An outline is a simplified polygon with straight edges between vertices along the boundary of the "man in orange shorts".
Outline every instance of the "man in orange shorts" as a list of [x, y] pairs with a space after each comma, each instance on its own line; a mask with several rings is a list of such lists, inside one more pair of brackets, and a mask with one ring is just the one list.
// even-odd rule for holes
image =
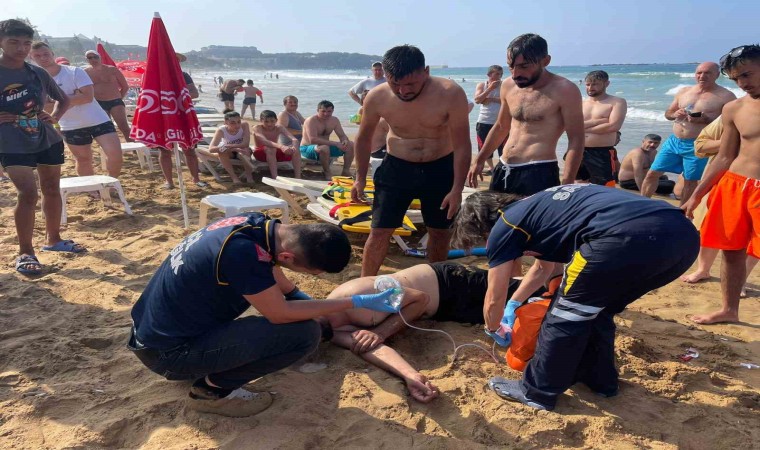
[[692, 319], [695, 323], [706, 324], [725, 322], [735, 322], [739, 320], [738, 310], [741, 289], [746, 277], [745, 254], [760, 258], [760, 155], [760, 123], [757, 119], [760, 114], [760, 45], [747, 45], [733, 49], [721, 59], [721, 70], [743, 90], [748, 94], [744, 97], [730, 102], [724, 106], [722, 115], [724, 128], [719, 151], [691, 198], [682, 207], [691, 218], [694, 210], [704, 196], [715, 186], [708, 199], [708, 211], [701, 228], [701, 246], [723, 249], [723, 260], [721, 278], [722, 306], [720, 310], [707, 314], [695, 315]]
[[254, 140], [256, 146], [253, 152], [253, 157], [258, 161], [267, 162], [269, 167], [271, 178], [276, 179], [278, 175], [277, 163], [282, 162], [291, 161], [293, 166], [296, 179], [301, 177], [301, 156], [299, 150], [293, 145], [280, 144], [278, 140], [280, 136], [286, 137], [285, 142], [296, 142], [296, 139], [290, 131], [277, 123], [277, 114], [270, 110], [263, 110], [260, 115], [261, 125], [256, 125], [253, 129]]

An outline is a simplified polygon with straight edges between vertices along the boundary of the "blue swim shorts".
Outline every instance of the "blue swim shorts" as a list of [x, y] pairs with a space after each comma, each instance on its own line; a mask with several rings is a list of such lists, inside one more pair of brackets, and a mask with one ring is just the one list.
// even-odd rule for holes
[[663, 144], [655, 158], [650, 170], [661, 172], [666, 172], [678, 174], [683, 174], [685, 180], [696, 181], [700, 180], [709, 158], [700, 158], [695, 155], [694, 150], [694, 143], [695, 139], [682, 139], [675, 136], [671, 135]]
[[[319, 161], [319, 156], [317, 150], [318, 145], [301, 145], [300, 148], [300, 153], [303, 158], [315, 161]], [[344, 155], [344, 151], [340, 150], [337, 146], [330, 146], [330, 157], [333, 158], [340, 157]]]

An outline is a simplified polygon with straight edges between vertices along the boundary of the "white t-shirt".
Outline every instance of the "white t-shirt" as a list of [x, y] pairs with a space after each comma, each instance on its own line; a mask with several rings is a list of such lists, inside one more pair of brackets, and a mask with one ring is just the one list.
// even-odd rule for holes
[[[89, 127], [101, 124], [110, 120], [107, 114], [93, 98], [91, 103], [73, 106], [63, 115], [59, 122], [62, 131], [66, 131]], [[84, 70], [78, 67], [61, 65], [59, 73], [53, 78], [60, 88], [66, 95], [70, 96], [74, 95], [76, 89], [94, 84]]]
[[385, 77], [380, 78], [382, 79], [377, 80], [373, 78], [368, 78], [359, 82], [350, 90], [356, 94], [356, 95], [361, 96], [364, 91], [368, 91], [377, 86], [386, 82]]

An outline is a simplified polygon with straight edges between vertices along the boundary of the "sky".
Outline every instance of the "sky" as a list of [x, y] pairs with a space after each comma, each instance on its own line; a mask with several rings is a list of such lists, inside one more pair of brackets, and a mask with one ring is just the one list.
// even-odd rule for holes
[[510, 40], [520, 34], [529, 32], [541, 34], [548, 42], [553, 65], [581, 65], [615, 63], [673, 63], [717, 60], [732, 47], [760, 41], [760, 1], [742, 0], [652, 0], [606, 1], [558, 0], [524, 1], [391, 0], [370, 2], [361, 0], [280, 0], [233, 2], [184, 0], [2, 0], [0, 19], [26, 17], [44, 34], [56, 37], [70, 36], [79, 33], [118, 44], [146, 45], [153, 11], [160, 12], [176, 50], [184, 52], [212, 45], [255, 46], [264, 53], [340, 51], [382, 55], [387, 49], [400, 44], [415, 44], [422, 50], [429, 64], [456, 67], [479, 67], [505, 63], [505, 50]]

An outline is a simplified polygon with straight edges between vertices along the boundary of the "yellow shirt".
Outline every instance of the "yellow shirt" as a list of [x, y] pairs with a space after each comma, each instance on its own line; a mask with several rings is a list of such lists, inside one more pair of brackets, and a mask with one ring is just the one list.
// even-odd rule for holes
[[695, 155], [702, 158], [717, 154], [717, 150], [707, 152], [702, 150], [704, 146], [708, 141], [715, 140], [720, 140], [723, 130], [723, 126], [721, 116], [719, 116], [704, 128], [697, 137], [694, 144], [695, 146]]

